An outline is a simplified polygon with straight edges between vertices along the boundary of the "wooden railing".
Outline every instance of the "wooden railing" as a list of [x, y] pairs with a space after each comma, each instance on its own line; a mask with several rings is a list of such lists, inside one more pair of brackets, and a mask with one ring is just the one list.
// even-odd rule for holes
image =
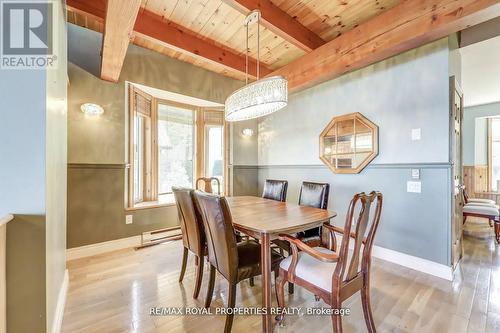
[[0, 217], [0, 333], [6, 333], [6, 231], [8, 222], [13, 219], [13, 215], [8, 215], [4, 217]]

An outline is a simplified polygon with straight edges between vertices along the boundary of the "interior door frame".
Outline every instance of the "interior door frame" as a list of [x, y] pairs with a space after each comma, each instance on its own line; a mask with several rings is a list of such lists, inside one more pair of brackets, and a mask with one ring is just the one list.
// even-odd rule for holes
[[[450, 161], [451, 170], [450, 174], [451, 200], [451, 235], [450, 239], [451, 253], [451, 262], [453, 269], [459, 263], [463, 255], [463, 236], [461, 207], [463, 207], [463, 194], [462, 190], [463, 180], [463, 92], [454, 75], [449, 78], [449, 90], [450, 88], [449, 105], [450, 109], [449, 112], [450, 126], [449, 130], [450, 140], [449, 144], [450, 150]], [[455, 96], [456, 92], [460, 97], [459, 107], [460, 111], [460, 127], [459, 131], [460, 135], [460, 175], [458, 181], [458, 185], [455, 181], [455, 158], [456, 160], [455, 149], [456, 145], [455, 138], [455, 127], [454, 108], [456, 103]], [[455, 194], [459, 202], [460, 209], [457, 211]], [[458, 187], [459, 194], [454, 193]], [[456, 247], [460, 247], [457, 253]]]

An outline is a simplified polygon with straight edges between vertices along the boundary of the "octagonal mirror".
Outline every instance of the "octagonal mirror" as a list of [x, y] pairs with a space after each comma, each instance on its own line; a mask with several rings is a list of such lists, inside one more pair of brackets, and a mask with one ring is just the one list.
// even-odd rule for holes
[[366, 167], [378, 154], [378, 126], [359, 113], [353, 113], [333, 118], [320, 135], [320, 158], [334, 173], [358, 173]]

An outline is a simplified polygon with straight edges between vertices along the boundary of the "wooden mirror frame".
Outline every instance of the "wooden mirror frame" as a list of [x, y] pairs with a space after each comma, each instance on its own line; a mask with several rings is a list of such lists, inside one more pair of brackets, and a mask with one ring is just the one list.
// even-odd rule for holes
[[[334, 173], [345, 174], [353, 174], [360, 173], [378, 154], [378, 126], [376, 125], [360, 113], [357, 112], [332, 118], [332, 119], [320, 134], [319, 139], [319, 156], [322, 162], [330, 168]], [[352, 120], [355, 124], [357, 120], [371, 130], [372, 136], [372, 148], [368, 155], [360, 164], [355, 167], [347, 168], [339, 168], [331, 162], [331, 160], [326, 157], [324, 153], [325, 149], [324, 141], [327, 135], [335, 125], [346, 120]], [[356, 152], [354, 149], [353, 156]], [[332, 155], [337, 156], [334, 152]], [[356, 133], [354, 129], [353, 135]]]

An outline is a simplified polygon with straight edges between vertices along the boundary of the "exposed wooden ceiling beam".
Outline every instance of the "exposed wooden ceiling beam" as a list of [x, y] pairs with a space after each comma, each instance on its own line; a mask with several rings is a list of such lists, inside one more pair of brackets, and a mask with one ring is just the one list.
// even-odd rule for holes
[[[230, 70], [237, 71], [241, 73], [245, 73], [245, 57], [234, 51], [229, 50], [218, 45], [216, 43], [170, 21], [166, 20], [160, 16], [144, 9], [140, 9], [133, 29], [133, 33], [149, 39], [168, 47], [187, 54], [221, 65]], [[92, 17], [99, 21], [104, 22], [106, 10], [106, 0], [67, 0], [67, 6], [68, 10]], [[256, 77], [256, 61], [250, 57], [249, 62], [249, 71], [251, 79]], [[265, 64], [261, 63], [260, 70], [261, 76], [265, 76], [272, 72]]]
[[275, 5], [269, 0], [222, 0], [245, 15], [249, 14], [252, 10], [259, 9], [261, 13], [262, 23], [265, 27], [272, 31], [277, 35], [301, 49], [307, 52], [309, 52], [327, 43], [317, 35], [301, 24], [295, 19]]
[[[236, 70], [245, 74], [245, 57], [237, 54], [233, 51], [218, 46], [214, 41], [207, 39], [203, 39], [195, 33], [172, 22], [166, 22], [161, 16], [145, 10], [140, 12], [134, 28], [135, 33], [142, 37], [157, 41], [166, 46], [212, 62], [220, 64], [229, 69]], [[256, 78], [256, 71], [257, 65], [255, 59], [249, 59], [249, 72], [252, 78]], [[260, 71], [261, 77], [271, 73], [271, 70], [261, 63]]]
[[126, 1], [120, 0], [108, 0], [107, 5], [104, 32], [102, 52], [101, 73], [101, 79], [114, 82], [118, 81], [130, 40], [132, 36], [132, 31], [135, 24], [141, 3], [141, 0], [130, 0]]
[[271, 73], [270, 75], [282, 75], [287, 78], [290, 91], [295, 92], [329, 80], [351, 71], [361, 68], [438, 39], [442, 38], [476, 24], [484, 22], [500, 15], [500, 0], [403, 0], [401, 3], [384, 13], [362, 24], [306, 55]]

